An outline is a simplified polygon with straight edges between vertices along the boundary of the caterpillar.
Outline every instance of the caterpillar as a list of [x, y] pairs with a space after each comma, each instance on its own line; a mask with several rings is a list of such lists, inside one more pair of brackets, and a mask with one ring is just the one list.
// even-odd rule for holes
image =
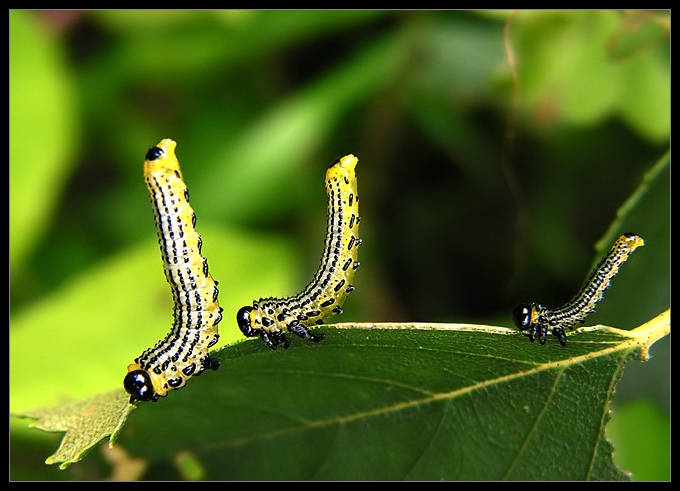
[[170, 389], [178, 389], [184, 386], [189, 378], [200, 375], [206, 368], [217, 369], [220, 363], [208, 356], [208, 349], [215, 345], [219, 338], [217, 326], [222, 317], [222, 309], [219, 305], [217, 283], [208, 272], [207, 259], [201, 255], [202, 239], [195, 230], [196, 217], [189, 203], [188, 190], [185, 184], [175, 152], [176, 143], [169, 139], [165, 139], [147, 152], [144, 164], [144, 177], [150, 196], [166, 279], [170, 285], [174, 302], [174, 322], [170, 333], [153, 347], [146, 350], [128, 366], [128, 371], [123, 383], [125, 390], [131, 395], [130, 401], [157, 401], [159, 397], [164, 397]]
[[611, 248], [592, 271], [577, 294], [565, 305], [556, 309], [549, 309], [538, 303], [532, 303], [520, 304], [515, 307], [512, 314], [515, 325], [522, 331], [527, 331], [530, 341], [539, 340], [540, 344], [544, 344], [549, 330], [557, 338], [562, 346], [566, 346], [566, 339], [565, 328], [573, 329], [576, 325], [585, 321], [587, 315], [595, 311], [596, 304], [603, 298], [604, 291], [610, 286], [610, 282], [635, 249], [644, 245], [644, 240], [639, 236], [632, 233], [626, 233], [618, 238]]
[[328, 212], [327, 227], [321, 264], [310, 283], [299, 294], [286, 298], [264, 298], [253, 302], [253, 306], [246, 306], [239, 309], [236, 316], [238, 325], [243, 334], [248, 337], [260, 336], [271, 349], [276, 349], [280, 345], [286, 348], [290, 345], [284, 333], [291, 332], [304, 339], [314, 342], [320, 341], [324, 335], [311, 333], [309, 328], [315, 325], [323, 324], [325, 319], [332, 315], [342, 313], [342, 306], [347, 295], [355, 289], [352, 283], [356, 270], [360, 264], [357, 260], [358, 247], [361, 243], [358, 234], [359, 224], [357, 182], [355, 171], [358, 159], [350, 154], [335, 161], [327, 170], [325, 184], [328, 197]]

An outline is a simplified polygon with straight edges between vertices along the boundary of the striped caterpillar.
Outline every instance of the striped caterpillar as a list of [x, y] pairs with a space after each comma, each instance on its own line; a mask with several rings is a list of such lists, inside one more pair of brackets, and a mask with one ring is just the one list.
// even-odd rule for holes
[[635, 249], [644, 245], [644, 239], [632, 233], [626, 233], [618, 238], [608, 252], [600, 261], [590, 274], [577, 294], [565, 305], [559, 308], [551, 310], [538, 303], [518, 304], [512, 314], [515, 325], [521, 330], [528, 331], [529, 338], [532, 342], [537, 338], [542, 345], [546, 340], [546, 336], [549, 330], [557, 338], [562, 346], [566, 346], [566, 339], [565, 328], [573, 329], [575, 325], [584, 322], [587, 315], [595, 311], [596, 304], [603, 298], [604, 291], [610, 286], [610, 282]]
[[217, 369], [220, 363], [210, 358], [207, 351], [218, 341], [219, 335], [217, 326], [223, 315], [217, 300], [218, 294], [217, 283], [208, 272], [207, 260], [201, 254], [202, 241], [195, 229], [196, 217], [189, 203], [188, 193], [175, 152], [176, 143], [169, 139], [165, 139], [148, 151], [144, 165], [144, 176], [151, 200], [166, 279], [170, 285], [174, 302], [174, 322], [171, 332], [153, 347], [144, 351], [129, 367], [123, 383], [125, 389], [131, 396], [130, 401], [155, 401], [165, 396], [170, 389], [178, 389], [184, 386], [190, 377], [200, 375], [206, 368]]
[[352, 281], [359, 264], [357, 260], [358, 247], [362, 241], [358, 237], [359, 223], [357, 185], [355, 170], [358, 160], [351, 154], [339, 159], [330, 166], [326, 173], [326, 189], [328, 197], [328, 221], [323, 253], [320, 265], [312, 280], [301, 293], [287, 298], [266, 298], [254, 301], [252, 306], [242, 307], [237, 314], [237, 322], [244, 335], [248, 337], [260, 336], [271, 349], [276, 349], [279, 344], [286, 348], [290, 345], [283, 332], [287, 331], [314, 342], [320, 341], [324, 336], [310, 332], [309, 328], [315, 325], [323, 324], [325, 319], [332, 315], [342, 313], [342, 305], [347, 295], [353, 291]]

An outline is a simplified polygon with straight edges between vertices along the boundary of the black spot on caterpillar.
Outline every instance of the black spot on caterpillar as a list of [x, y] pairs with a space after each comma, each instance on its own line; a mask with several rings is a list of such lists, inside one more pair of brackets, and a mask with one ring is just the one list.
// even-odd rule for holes
[[184, 182], [175, 152], [176, 143], [166, 138], [148, 151], [144, 165], [144, 176], [151, 200], [166, 279], [170, 285], [174, 302], [174, 322], [171, 332], [153, 347], [145, 351], [128, 366], [128, 372], [124, 379], [125, 390], [131, 395], [130, 401], [155, 401], [160, 397], [164, 397], [170, 389], [178, 389], [184, 386], [190, 377], [200, 375], [206, 368], [217, 369], [220, 364], [209, 357], [208, 351], [219, 339], [217, 326], [223, 315], [217, 300], [218, 294], [217, 283], [208, 272], [207, 260], [201, 255], [201, 238], [195, 230], [195, 214], [189, 203], [187, 187]]
[[644, 245], [644, 239], [632, 233], [626, 233], [618, 238], [608, 252], [600, 261], [590, 274], [577, 294], [565, 305], [556, 309], [549, 309], [538, 303], [518, 304], [513, 311], [513, 319], [516, 326], [521, 330], [526, 331], [531, 341], [538, 339], [540, 344], [544, 344], [549, 330], [557, 338], [562, 346], [566, 345], [566, 339], [565, 328], [573, 329], [576, 325], [585, 321], [587, 315], [595, 311], [596, 304], [603, 298], [604, 291], [610, 286], [610, 282], [635, 249]]
[[359, 224], [357, 182], [355, 171], [358, 159], [350, 154], [333, 163], [326, 172], [326, 187], [328, 198], [328, 221], [323, 253], [320, 266], [312, 280], [301, 293], [287, 298], [265, 298], [253, 302], [253, 306], [242, 307], [237, 314], [237, 322], [244, 335], [249, 337], [260, 336], [271, 349], [276, 349], [279, 344], [286, 348], [290, 344], [283, 333], [287, 331], [314, 342], [320, 341], [324, 336], [310, 332], [309, 327], [316, 325], [323, 324], [325, 319], [332, 315], [342, 313], [342, 306], [347, 295], [353, 291], [352, 281], [359, 264], [357, 260], [357, 249], [361, 242], [358, 236]]

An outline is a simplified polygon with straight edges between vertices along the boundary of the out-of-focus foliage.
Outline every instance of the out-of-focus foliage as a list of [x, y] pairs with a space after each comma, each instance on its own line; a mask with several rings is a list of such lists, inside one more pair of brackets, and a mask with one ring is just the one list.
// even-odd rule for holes
[[[509, 311], [518, 301], [535, 300], [558, 306], [575, 293], [598, 252], [593, 248], [615, 220], [617, 211], [666, 152], [670, 141], [670, 14], [663, 11], [132, 11], [10, 11], [10, 407], [17, 412], [106, 391], [120, 383], [128, 362], [166, 333], [170, 324], [170, 292], [163, 278], [148, 198], [140, 175], [145, 151], [163, 138], [174, 138], [213, 276], [219, 280], [225, 320], [220, 326], [225, 344], [241, 335], [231, 317], [238, 307], [264, 295], [289, 295], [304, 286], [317, 266], [325, 225], [324, 169], [337, 157], [351, 152], [358, 156], [363, 240], [355, 292], [346, 304], [342, 321], [470, 321], [510, 325]], [[670, 165], [665, 162], [624, 224], [643, 237], [647, 244], [619, 276], [591, 321], [626, 328], [637, 326], [670, 306]], [[12, 425], [12, 478], [73, 479], [107, 475], [107, 464], [83, 462], [64, 473], [41, 464], [54, 445]], [[615, 400], [622, 404], [643, 396], [669, 419], [669, 342], [657, 342], [642, 372], [628, 365]], [[647, 479], [668, 479], [666, 464], [651, 470], [639, 471]], [[623, 439], [616, 455], [626, 452]]]

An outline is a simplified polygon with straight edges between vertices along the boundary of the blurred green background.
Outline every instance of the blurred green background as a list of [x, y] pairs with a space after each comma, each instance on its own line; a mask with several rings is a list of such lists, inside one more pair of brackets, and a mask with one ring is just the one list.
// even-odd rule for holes
[[[322, 177], [328, 165], [343, 154], [356, 154], [361, 202], [361, 267], [341, 321], [451, 321], [511, 325], [510, 310], [519, 301], [537, 300], [556, 307], [573, 296], [607, 242], [595, 248], [617, 217], [617, 210], [635, 191], [642, 192], [620, 224], [644, 237], [647, 245], [632, 257], [589, 322], [630, 329], [670, 307], [670, 167], [665, 156], [670, 144], [670, 13], [659, 11], [10, 11], [10, 411], [19, 412], [105, 391], [120, 385], [127, 364], [166, 333], [171, 323], [171, 297], [163, 275], [148, 196], [141, 176], [145, 151], [164, 138], [174, 138], [212, 275], [220, 282], [220, 302], [225, 311], [220, 346], [241, 338], [232, 314], [257, 297], [291, 294], [303, 288], [318, 266], [325, 229], [326, 201]], [[617, 392], [610, 431], [618, 461], [639, 480], [670, 479], [670, 342], [666, 338], [652, 348], [652, 360], [628, 366]], [[42, 464], [60, 438], [26, 430], [25, 422], [11, 421], [11, 479], [100, 479], [111, 475], [110, 464], [98, 451], [65, 472]], [[633, 426], [638, 441], [626, 441]]]

